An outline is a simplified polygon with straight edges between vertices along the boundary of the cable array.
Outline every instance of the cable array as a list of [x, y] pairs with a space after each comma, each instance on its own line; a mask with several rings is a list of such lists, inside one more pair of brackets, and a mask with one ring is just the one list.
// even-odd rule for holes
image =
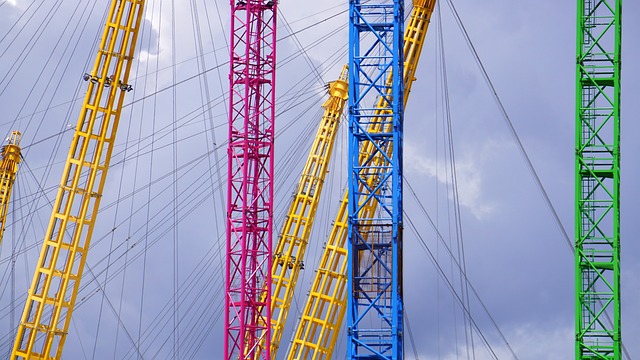
[[[208, 21], [222, 14], [216, 3], [212, 14], [206, 2], [192, 1], [186, 8], [192, 20], [194, 56], [178, 58], [172, 48], [170, 60], [160, 54], [166, 50], [159, 36], [177, 13], [168, 1], [153, 1], [142, 21], [140, 40], [146, 58], [131, 72], [132, 100], [121, 107], [128, 111], [126, 136], [113, 145], [112, 171], [117, 174], [98, 211], [109, 221], [97, 225], [86, 267], [88, 273], [80, 287], [76, 308], [92, 308], [100, 303], [104, 304], [90, 340], [78, 336], [86, 324], [72, 319], [70, 333], [85, 358], [100, 357], [102, 339], [112, 326], [116, 329], [113, 357], [126, 359], [192, 357], [211, 345], [212, 336], [220, 327], [224, 310], [217, 297], [225, 288], [220, 280], [223, 238], [216, 219], [221, 218], [227, 162], [220, 154], [229, 143], [220, 140], [220, 131], [227, 126], [229, 93], [223, 89], [221, 75], [230, 63], [221, 61], [229, 46], [221, 32], [224, 22]], [[22, 150], [35, 154], [44, 148], [43, 159], [28, 156], [23, 165], [26, 176], [16, 184], [13, 211], [19, 214], [7, 223], [14, 244], [10, 255], [0, 256], [1, 290], [0, 322], [8, 322], [26, 294], [14, 285], [22, 272], [14, 266], [20, 258], [25, 259], [25, 273], [32, 271], [26, 259], [41, 245], [32, 240], [42, 236], [46, 227], [40, 211], [54, 206], [53, 192], [57, 187], [48, 179], [64, 161], [56, 160], [68, 137], [79, 128], [62, 121], [51, 123], [49, 119], [66, 119], [78, 109], [83, 82], [76, 69], [90, 63], [91, 57], [77, 56], [87, 41], [97, 46], [100, 37], [87, 37], [103, 10], [98, 2], [80, 1], [74, 9], [67, 9], [65, 4], [45, 0], [28, 4], [0, 39], [0, 61], [12, 61], [0, 77], [0, 90], [6, 97], [29, 66], [29, 61], [42, 45], [48, 28], [58, 21], [66, 21], [44, 64], [32, 76], [40, 78], [19, 102], [19, 111], [10, 115], [1, 126], [24, 127], [31, 141]], [[305, 62], [310, 70], [298, 75], [293, 85], [279, 92], [277, 115], [280, 119], [276, 138], [291, 139], [280, 152], [290, 154], [274, 169], [274, 219], [284, 219], [295, 180], [290, 174], [297, 173], [314, 138], [315, 123], [309, 120], [321, 118], [322, 77], [335, 76], [330, 70], [344, 61], [347, 45], [333, 46], [321, 63], [311, 57], [313, 51], [334, 41], [347, 27], [342, 25], [318, 34], [314, 40], [305, 43], [299, 34], [309, 34], [317, 27], [345, 16], [348, 11], [341, 5], [293, 22], [283, 21], [279, 43], [289, 43], [295, 51], [281, 53], [278, 69]], [[459, 276], [460, 287], [449, 288], [463, 312], [471, 344], [475, 333], [486, 348], [492, 348], [469, 304], [478, 295], [468, 281], [463, 252], [457, 254], [439, 237], [453, 263], [451, 273]], [[154, 282], [160, 249], [173, 246], [176, 253], [169, 267], [175, 269], [169, 295], [150, 301], [159, 288]], [[193, 240], [190, 229], [204, 218], [211, 224], [211, 240], [195, 246], [199, 251], [197, 261], [185, 265], [180, 259], [189, 254], [184, 245]], [[304, 311], [299, 292], [291, 300], [292, 313], [301, 316]], [[6, 346], [15, 333], [0, 333], [1, 355], [7, 357]], [[178, 105], [184, 90], [198, 88], [192, 102]], [[77, 81], [75, 86], [56, 86], [70, 77]], [[332, 165], [331, 176], [339, 180], [340, 168]], [[305, 266], [313, 268], [319, 259], [305, 260]], [[162, 122], [168, 108], [174, 120]], [[195, 64], [196, 73], [179, 70]], [[310, 236], [321, 237], [327, 230], [320, 229]], [[11, 2], [3, 1], [0, 7], [11, 9]], [[51, 14], [51, 20], [40, 21], [44, 13]], [[10, 288], [13, 292], [8, 302], [4, 300]], [[316, 227], [328, 227], [324, 218]], [[464, 249], [460, 233], [457, 248]], [[165, 239], [173, 237], [177, 241], [169, 245]], [[472, 344], [467, 357], [476, 353]], [[129, 316], [132, 308], [137, 309], [134, 317]], [[429, 250], [423, 242], [425, 256]], [[26, 35], [29, 41], [18, 41]]]

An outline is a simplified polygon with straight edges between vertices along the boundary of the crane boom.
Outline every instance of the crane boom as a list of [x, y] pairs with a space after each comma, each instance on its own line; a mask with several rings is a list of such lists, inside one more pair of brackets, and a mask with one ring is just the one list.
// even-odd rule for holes
[[336, 138], [340, 120], [348, 95], [348, 68], [345, 64], [339, 79], [329, 84], [328, 92], [330, 96], [323, 105], [325, 111], [319, 126], [299, 183], [285, 220], [274, 255], [274, 261], [272, 267], [272, 300], [271, 305], [272, 317], [271, 326], [272, 330], [271, 357], [275, 360], [300, 272], [304, 267], [303, 261], [317, 210]]
[[128, 83], [139, 27], [141, 23], [145, 0], [112, 0], [97, 56], [92, 71], [84, 75], [88, 88], [74, 134], [42, 248], [14, 344], [11, 359], [60, 359], [68, 331], [96, 219], [114, 144], [125, 93], [132, 89]]
[[21, 161], [20, 145], [21, 133], [17, 131], [13, 131], [8, 140], [8, 144], [3, 146], [1, 154], [0, 171], [0, 245], [1, 245], [5, 229], [9, 203], [12, 192], [13, 185], [15, 181], [18, 169], [18, 165]]
[[[308, 297], [288, 355], [288, 359], [331, 359], [344, 318], [346, 309], [347, 265], [348, 255], [346, 246], [348, 227], [348, 193], [345, 193], [324, 250]], [[408, 23], [405, 29], [404, 44], [404, 102], [406, 106], [424, 43], [430, 20], [437, 0], [416, 0]], [[362, 218], [370, 217], [377, 209], [376, 202], [368, 202], [362, 210]], [[371, 125], [369, 132], [383, 131], [392, 124], [379, 122]], [[362, 150], [359, 158], [365, 158], [373, 153], [373, 144], [369, 143]], [[382, 105], [383, 99], [380, 99], [378, 105]], [[374, 181], [375, 177], [371, 176], [369, 181]]]

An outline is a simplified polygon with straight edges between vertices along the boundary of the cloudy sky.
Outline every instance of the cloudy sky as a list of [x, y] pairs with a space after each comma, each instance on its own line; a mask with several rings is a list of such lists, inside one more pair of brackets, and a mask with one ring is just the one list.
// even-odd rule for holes
[[[555, 222], [448, 6], [453, 2], [567, 233], [573, 234], [575, 47], [575, 3], [571, 1], [442, 0], [430, 28], [405, 118], [405, 210], [405, 300], [411, 336], [406, 343], [407, 358], [414, 358], [414, 346], [420, 359], [467, 359], [475, 348], [475, 359], [491, 359], [478, 331], [468, 336], [468, 323], [447, 282], [461, 295], [461, 274], [446, 247], [457, 257], [463, 243], [471, 316], [499, 359], [540, 359], [565, 359], [573, 357], [574, 258]], [[65, 358], [72, 359], [148, 358], [170, 359], [175, 351], [182, 358], [205, 359], [222, 358], [223, 312], [222, 294], [226, 147], [229, 4], [225, 1], [149, 0], [130, 83], [135, 87], [126, 100], [101, 211], [65, 350]], [[0, 253], [0, 357], [4, 358], [13, 343], [12, 326], [18, 322], [46, 227], [86, 85], [80, 77], [91, 68], [108, 1], [0, 0], [0, 136], [17, 129], [23, 132], [24, 161], [16, 185], [11, 214]], [[276, 165], [276, 225], [279, 229], [321, 115], [325, 83], [336, 78], [347, 59], [347, 1], [332, 0], [305, 2], [282, 0], [280, 6]], [[640, 72], [637, 66], [640, 5], [630, 1], [624, 3], [622, 117], [622, 284], [623, 340], [632, 359], [640, 355], [640, 345], [632, 340], [640, 333], [636, 300], [640, 293], [636, 211], [640, 179], [640, 146], [633, 138], [640, 131], [634, 106]], [[287, 333], [292, 332], [345, 185], [346, 167], [346, 129], [343, 125], [318, 214]], [[456, 232], [449, 157], [451, 147], [455, 150], [460, 230]], [[451, 127], [444, 105], [443, 75], [446, 67]], [[341, 340], [334, 358], [344, 358], [345, 343]], [[288, 333], [281, 348], [288, 347]]]

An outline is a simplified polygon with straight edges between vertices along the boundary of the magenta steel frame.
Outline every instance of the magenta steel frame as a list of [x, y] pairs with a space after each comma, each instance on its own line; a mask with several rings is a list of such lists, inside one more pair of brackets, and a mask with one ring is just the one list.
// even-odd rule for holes
[[[265, 0], [231, 0], [231, 33], [228, 165], [226, 257], [225, 332], [224, 359], [254, 359], [259, 344], [263, 339], [265, 348], [270, 349], [271, 297], [271, 288], [263, 285], [271, 283], [272, 249], [273, 169], [275, 102], [276, 17], [277, 11], [277, 1]], [[262, 359], [270, 360], [270, 352], [266, 351], [261, 354]]]

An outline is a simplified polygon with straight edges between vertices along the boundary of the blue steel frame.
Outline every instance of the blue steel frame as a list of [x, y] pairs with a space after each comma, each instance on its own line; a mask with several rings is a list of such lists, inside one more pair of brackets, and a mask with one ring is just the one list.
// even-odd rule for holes
[[[349, 151], [349, 208], [348, 247], [350, 260], [348, 266], [348, 298], [347, 315], [348, 359], [403, 359], [402, 240], [402, 148], [403, 126], [403, 64], [404, 0], [370, 0], [363, 3], [359, 0], [350, 0]], [[365, 211], [372, 206], [377, 206], [376, 212]]]

